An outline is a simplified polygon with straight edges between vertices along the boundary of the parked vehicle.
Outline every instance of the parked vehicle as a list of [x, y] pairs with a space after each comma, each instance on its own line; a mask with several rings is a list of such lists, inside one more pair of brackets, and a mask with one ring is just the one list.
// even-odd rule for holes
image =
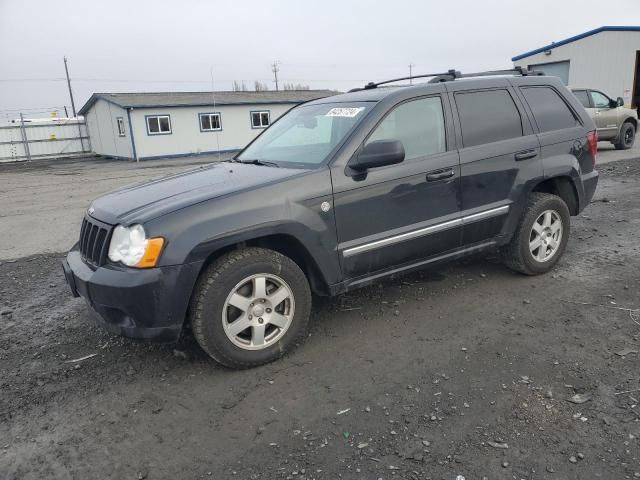
[[454, 70], [433, 76], [431, 82], [410, 86], [382, 87], [386, 82], [297, 106], [267, 129], [232, 160], [110, 193], [94, 201], [84, 217], [79, 242], [72, 248], [62, 266], [73, 294], [83, 296], [106, 329], [126, 336], [176, 341], [187, 321], [202, 348], [223, 365], [235, 368], [253, 367], [276, 359], [305, 339], [313, 295], [336, 295], [388, 276], [499, 248], [508, 266], [527, 275], [545, 274], [559, 261], [569, 238], [570, 216], [579, 214], [592, 199], [597, 183], [595, 125], [580, 103], [555, 77], [538, 76], [522, 69], [465, 76]]
[[623, 150], [629, 149], [633, 146], [638, 124], [638, 115], [636, 111], [632, 109], [624, 107], [624, 101], [620, 96], [615, 100], [599, 90], [584, 88], [573, 88], [572, 91], [577, 98], [594, 121], [597, 127], [598, 139], [604, 141], [610, 141], [614, 145], [616, 149]]

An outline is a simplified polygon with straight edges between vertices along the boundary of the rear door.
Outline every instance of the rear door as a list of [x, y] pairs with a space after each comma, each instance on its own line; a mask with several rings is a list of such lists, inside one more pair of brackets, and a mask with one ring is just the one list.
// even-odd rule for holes
[[462, 244], [467, 245], [487, 242], [500, 234], [513, 204], [519, 198], [526, 180], [542, 175], [539, 143], [521, 103], [509, 83], [505, 81], [495, 88], [470, 90], [463, 82], [446, 84], [455, 113], [457, 124], [461, 169], [461, 191], [463, 230]]

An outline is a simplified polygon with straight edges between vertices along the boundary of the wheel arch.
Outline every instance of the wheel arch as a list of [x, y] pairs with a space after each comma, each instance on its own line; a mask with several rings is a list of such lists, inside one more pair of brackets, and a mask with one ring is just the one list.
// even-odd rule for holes
[[580, 199], [577, 188], [572, 178], [567, 175], [565, 175], [542, 179], [532, 188], [531, 192], [536, 192], [553, 194], [559, 196], [566, 203], [570, 213], [573, 216], [578, 215], [580, 208]]
[[621, 127], [621, 129], [623, 124], [624, 126], [624, 123], [631, 123], [634, 127], [634, 128], [637, 132], [638, 124], [638, 120], [635, 118], [631, 116], [629, 116], [622, 122]]
[[330, 291], [329, 284], [318, 263], [312, 254], [296, 236], [290, 233], [278, 232], [274, 233], [266, 233], [237, 237], [231, 237], [209, 249], [204, 256], [204, 260], [198, 276], [213, 262], [230, 251], [248, 247], [259, 247], [276, 251], [290, 258], [297, 264], [307, 277], [312, 291], [319, 295], [328, 295]]

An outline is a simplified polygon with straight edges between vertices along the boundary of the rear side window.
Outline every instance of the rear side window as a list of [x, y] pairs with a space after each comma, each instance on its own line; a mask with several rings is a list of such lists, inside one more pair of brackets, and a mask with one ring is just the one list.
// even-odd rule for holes
[[499, 141], [522, 136], [523, 132], [521, 118], [513, 99], [507, 90], [493, 90], [457, 93], [455, 99], [460, 119], [464, 147], [467, 147]]
[[586, 90], [574, 90], [573, 93], [580, 102], [585, 108], [590, 108], [590, 104], [589, 100], [588, 93]]
[[549, 87], [528, 87], [520, 89], [531, 109], [537, 124], [541, 132], [545, 132], [574, 127], [580, 125], [580, 123], [565, 102], [555, 90]]
[[392, 110], [375, 129], [368, 139], [367, 143], [379, 140], [398, 140], [402, 143], [405, 150], [405, 157], [407, 160], [446, 151], [445, 132], [445, 125], [442, 104], [440, 97], [429, 97], [403, 103]]

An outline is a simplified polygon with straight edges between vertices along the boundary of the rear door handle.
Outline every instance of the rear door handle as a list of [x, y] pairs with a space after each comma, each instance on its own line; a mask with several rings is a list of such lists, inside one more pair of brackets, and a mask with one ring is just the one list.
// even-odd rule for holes
[[516, 161], [520, 161], [533, 158], [537, 156], [537, 151], [535, 150], [529, 150], [525, 151], [519, 152], [515, 154], [515, 159]]
[[430, 182], [439, 180], [446, 179], [453, 177], [455, 173], [453, 169], [447, 169], [445, 170], [440, 170], [429, 173], [426, 176], [426, 180]]

